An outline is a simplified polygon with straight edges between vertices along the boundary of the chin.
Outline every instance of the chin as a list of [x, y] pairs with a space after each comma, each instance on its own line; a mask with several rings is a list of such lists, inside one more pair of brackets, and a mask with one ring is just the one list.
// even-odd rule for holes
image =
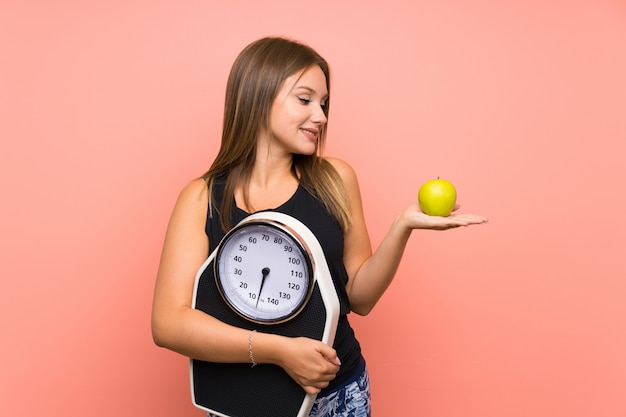
[[294, 154], [303, 155], [307, 156], [316, 154], [317, 152], [317, 146], [314, 147], [297, 149], [293, 152]]

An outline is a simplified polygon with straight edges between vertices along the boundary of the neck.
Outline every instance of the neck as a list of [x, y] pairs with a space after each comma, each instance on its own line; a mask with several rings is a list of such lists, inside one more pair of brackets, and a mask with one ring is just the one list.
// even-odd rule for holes
[[292, 180], [294, 177], [292, 170], [293, 162], [293, 157], [292, 153], [278, 152], [270, 146], [264, 146], [262, 141], [258, 147], [255, 162], [250, 180], [251, 183], [260, 188], [271, 189], [274, 184], [288, 180]]
[[282, 158], [272, 158], [270, 154], [258, 157], [251, 174], [250, 180], [246, 188], [238, 187], [235, 191], [235, 198], [237, 206], [249, 212], [278, 207], [292, 196], [297, 189], [298, 185], [298, 180], [292, 171], [293, 158], [291, 156]]
[[250, 181], [250, 185], [263, 189], [271, 189], [278, 184], [288, 181], [292, 181], [294, 177], [291, 167], [291, 163], [287, 164], [268, 164], [262, 165], [256, 164], [253, 169]]

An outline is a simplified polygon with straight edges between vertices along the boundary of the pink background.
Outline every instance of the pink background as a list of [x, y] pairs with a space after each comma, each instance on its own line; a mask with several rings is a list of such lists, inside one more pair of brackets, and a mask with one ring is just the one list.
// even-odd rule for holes
[[1, 261], [0, 266], [0, 416], [202, 416], [190, 402], [187, 359], [153, 345], [149, 326], [152, 291], [166, 222], [179, 190], [208, 167], [218, 149], [225, 79], [236, 54], [248, 43], [264, 35], [286, 35], [310, 43], [330, 61], [333, 73], [332, 103], [327, 154], [347, 159], [359, 174], [372, 241], [377, 244], [398, 212], [416, 199], [419, 184], [438, 175], [456, 183], [464, 211], [489, 216], [490, 225], [448, 232], [415, 232], [396, 280], [370, 317], [352, 319], [370, 365], [375, 416], [482, 417], [622, 417], [626, 415], [626, 269], [625, 265], [626, 5], [622, 0], [405, 1], [175, 1], [171, 0], [99, 1], [31, 1], [0, 2]]

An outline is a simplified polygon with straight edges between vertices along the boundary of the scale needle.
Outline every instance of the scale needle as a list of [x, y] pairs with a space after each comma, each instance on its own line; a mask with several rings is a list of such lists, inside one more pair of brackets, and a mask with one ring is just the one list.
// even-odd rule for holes
[[258, 305], [260, 298], [261, 292], [266, 278], [269, 274], [270, 272], [270, 268], [266, 267], [264, 267], [261, 272], [262, 272], [262, 279], [259, 291], [257, 298], [256, 307], [258, 307]]

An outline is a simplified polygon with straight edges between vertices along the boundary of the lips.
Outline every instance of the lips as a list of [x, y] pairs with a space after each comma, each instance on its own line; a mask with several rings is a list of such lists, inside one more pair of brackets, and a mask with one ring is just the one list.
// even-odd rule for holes
[[319, 131], [316, 129], [300, 128], [300, 129], [306, 137], [313, 140], [317, 139], [317, 138]]

